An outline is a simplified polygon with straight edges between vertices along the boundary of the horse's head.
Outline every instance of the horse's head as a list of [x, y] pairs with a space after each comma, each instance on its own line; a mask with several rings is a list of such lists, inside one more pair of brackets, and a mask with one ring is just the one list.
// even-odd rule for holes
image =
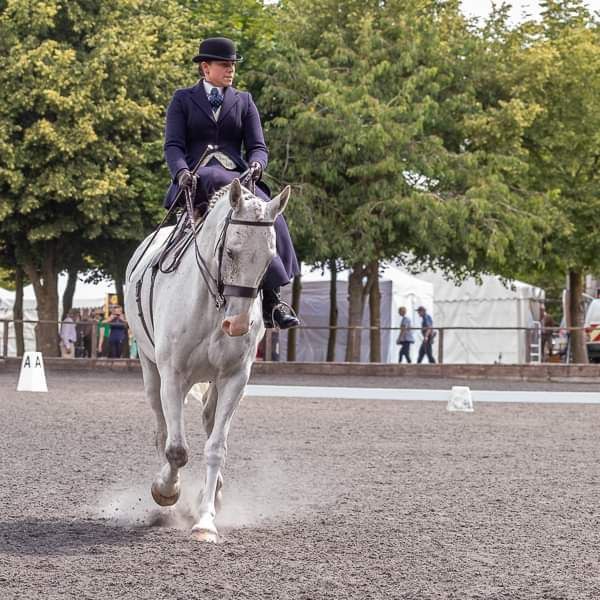
[[290, 195], [289, 186], [269, 202], [265, 202], [241, 186], [236, 178], [230, 186], [229, 199], [232, 210], [225, 225], [224, 233], [221, 237], [221, 279], [224, 286], [224, 294], [227, 298], [225, 317], [222, 323], [222, 330], [230, 336], [246, 335], [250, 327], [250, 310], [265, 272], [276, 253], [276, 241], [273, 223], [276, 217], [284, 211]]

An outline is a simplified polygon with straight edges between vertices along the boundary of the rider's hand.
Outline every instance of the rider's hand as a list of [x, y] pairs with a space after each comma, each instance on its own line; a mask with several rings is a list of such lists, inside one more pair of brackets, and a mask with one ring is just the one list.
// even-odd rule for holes
[[263, 172], [263, 168], [260, 162], [256, 161], [255, 161], [250, 164], [250, 168], [252, 172], [252, 178], [255, 182], [256, 181], [260, 180], [261, 177]]
[[189, 169], [184, 168], [179, 171], [177, 175], [177, 179], [180, 190], [191, 188], [193, 184], [194, 176]]

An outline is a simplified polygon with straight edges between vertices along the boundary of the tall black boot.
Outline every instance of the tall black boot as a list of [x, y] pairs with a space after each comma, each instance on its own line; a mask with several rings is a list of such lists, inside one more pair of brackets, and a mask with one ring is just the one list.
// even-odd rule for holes
[[270, 328], [278, 327], [281, 330], [299, 326], [299, 320], [295, 315], [291, 314], [287, 306], [282, 303], [279, 294], [279, 287], [272, 289], [263, 289], [263, 318], [265, 327]]

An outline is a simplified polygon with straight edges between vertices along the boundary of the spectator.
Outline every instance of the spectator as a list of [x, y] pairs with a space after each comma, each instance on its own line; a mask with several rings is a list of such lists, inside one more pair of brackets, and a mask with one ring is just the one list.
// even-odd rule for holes
[[421, 363], [425, 355], [427, 355], [429, 363], [436, 363], [432, 353], [432, 345], [434, 337], [433, 322], [431, 316], [427, 314], [425, 307], [420, 306], [417, 311], [422, 320], [421, 325], [421, 329], [423, 340], [419, 350], [417, 363]]
[[123, 350], [123, 346], [127, 333], [128, 325], [122, 314], [122, 308], [119, 306], [115, 306], [111, 315], [106, 321], [105, 323], [110, 325], [110, 333], [108, 338], [109, 354], [109, 358], [121, 358]]
[[76, 324], [79, 354], [76, 349], [76, 356], [83, 357], [91, 357], [92, 331], [94, 325], [90, 315], [90, 309], [82, 309], [81, 318]]
[[109, 355], [108, 341], [110, 333], [110, 325], [108, 324], [103, 312], [102, 309], [98, 309], [97, 316], [98, 320], [97, 327], [98, 347], [97, 352], [98, 356], [105, 357]]
[[139, 354], [138, 350], [137, 341], [133, 334], [131, 330], [129, 330], [129, 357], [133, 359], [135, 359], [139, 358]]
[[405, 358], [407, 363], [411, 363], [410, 352], [410, 345], [415, 341], [411, 330], [412, 324], [410, 319], [406, 315], [406, 307], [399, 307], [399, 313], [401, 318], [399, 335], [396, 342], [400, 347], [398, 362], [402, 363], [403, 356]]
[[554, 329], [557, 325], [552, 316], [545, 311], [545, 305], [540, 305], [540, 319], [542, 332], [541, 337], [541, 359], [543, 363], [546, 356], [551, 357], [553, 354], [553, 337]]
[[69, 312], [61, 325], [60, 332], [60, 343], [61, 357], [66, 358], [74, 358], [75, 348], [75, 343], [77, 339], [76, 326], [73, 317], [73, 311], [69, 311]]

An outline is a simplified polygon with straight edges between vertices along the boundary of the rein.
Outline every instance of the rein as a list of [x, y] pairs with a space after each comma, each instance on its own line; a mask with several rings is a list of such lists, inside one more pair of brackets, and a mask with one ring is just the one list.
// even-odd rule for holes
[[[196, 261], [201, 274], [218, 311], [225, 305], [228, 296], [247, 298], [257, 298], [259, 286], [254, 287], [224, 284], [222, 267], [227, 231], [230, 225], [239, 225], [259, 227], [269, 227], [274, 225], [274, 221], [249, 221], [232, 218], [233, 208], [229, 211], [219, 237], [215, 251], [218, 255], [218, 267], [216, 279], [212, 274], [208, 265], [200, 253], [197, 236], [202, 229], [206, 216], [214, 205], [212, 201], [202, 220], [197, 226], [194, 220], [194, 209], [193, 205], [196, 193], [197, 180], [194, 176], [191, 187], [185, 189], [183, 213], [177, 218], [177, 222], [167, 239], [157, 261], [153, 261], [145, 268], [135, 286], [138, 314], [149, 341], [154, 345], [154, 341], [144, 315], [142, 303], [142, 286], [145, 273], [151, 269], [151, 278], [149, 295], [150, 323], [154, 330], [153, 307], [153, 295], [156, 275], [159, 270], [163, 273], [170, 273], [176, 271], [185, 252], [193, 239]], [[179, 203], [175, 202], [171, 207], [149, 240], [131, 270], [129, 281], [144, 256], [156, 238], [160, 230], [174, 212]], [[240, 176], [240, 183], [249, 184], [254, 195], [255, 184], [252, 171], [248, 170]], [[171, 250], [176, 254], [168, 265], [163, 265]], [[186, 221], [190, 224], [189, 237], [185, 235]], [[176, 246], [180, 247], [175, 251]]]
[[[274, 221], [249, 221], [232, 218], [233, 208], [228, 213], [222, 230], [219, 236], [215, 252], [218, 257], [217, 278], [213, 276], [208, 265], [202, 256], [198, 245], [197, 232], [193, 233], [196, 260], [198, 267], [218, 310], [225, 306], [227, 296], [247, 298], [257, 298], [259, 286], [255, 287], [225, 284], [223, 278], [222, 271], [223, 257], [229, 225], [240, 225], [258, 227], [270, 227], [274, 225]], [[195, 195], [195, 190], [186, 189], [186, 208], [193, 228], [193, 199]], [[249, 179], [254, 183], [250, 172], [246, 172], [239, 180], [245, 182]]]

